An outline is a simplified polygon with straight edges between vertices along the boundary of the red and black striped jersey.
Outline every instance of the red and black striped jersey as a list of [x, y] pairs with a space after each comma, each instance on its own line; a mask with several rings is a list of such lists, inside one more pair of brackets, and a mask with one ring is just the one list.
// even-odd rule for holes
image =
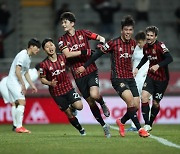
[[70, 79], [66, 72], [66, 60], [65, 55], [61, 54], [57, 55], [57, 61], [55, 62], [53, 62], [47, 58], [43, 61], [40, 64], [40, 77], [44, 77], [45, 78], [49, 81], [52, 81], [54, 78], [57, 82], [58, 81], [56, 86], [55, 87], [49, 86], [49, 91], [52, 96], [59, 96], [64, 94], [70, 91], [73, 87]]
[[[96, 39], [98, 35], [87, 30], [76, 30], [75, 33], [75, 35], [71, 36], [67, 33], [60, 37], [58, 41], [58, 43], [60, 51], [61, 51], [65, 48], [69, 48], [70, 53], [71, 52], [74, 52], [83, 50], [90, 49], [90, 46], [88, 41], [93, 39], [94, 40]], [[87, 68], [85, 72], [80, 75], [81, 74], [76, 74], [76, 69], [79, 67], [84, 65], [84, 63], [90, 59], [90, 56], [85, 55], [81, 55], [79, 56], [67, 59], [69, 65], [71, 69], [71, 71], [75, 79], [85, 76], [97, 70], [95, 63], [92, 64], [88, 67]]]
[[[145, 56], [149, 59], [150, 65], [149, 63], [149, 68], [152, 67], [152, 66], [157, 64], [164, 60], [164, 56], [162, 55], [166, 52], [170, 52], [169, 51], [165, 45], [164, 43], [157, 41], [155, 43], [151, 45], [146, 43], [144, 47], [143, 48], [143, 52]], [[153, 79], [156, 80], [162, 81], [169, 80], [169, 75], [168, 66], [164, 66], [166, 67], [159, 67], [159, 69], [155, 72], [148, 70], [148, 74], [147, 75]]]
[[133, 78], [132, 67], [132, 57], [136, 44], [135, 40], [131, 39], [127, 42], [124, 42], [119, 36], [118, 38], [111, 40], [108, 42], [106, 43], [109, 45], [109, 49], [105, 52], [107, 52], [111, 54], [111, 78]]

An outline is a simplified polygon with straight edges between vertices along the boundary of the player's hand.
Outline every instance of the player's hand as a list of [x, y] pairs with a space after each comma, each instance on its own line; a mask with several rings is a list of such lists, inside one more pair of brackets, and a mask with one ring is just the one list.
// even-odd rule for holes
[[55, 79], [54, 78], [51, 82], [50, 86], [55, 87], [56, 86], [58, 81]]
[[80, 66], [80, 67], [76, 69], [76, 73], [81, 75], [85, 70], [85, 67], [84, 66]]
[[38, 90], [37, 89], [33, 84], [32, 89], [32, 93], [37, 93]]
[[135, 68], [134, 73], [133, 71], [133, 75], [135, 78], [138, 72], [138, 68]]
[[155, 72], [159, 69], [159, 65], [157, 63], [155, 66], [154, 64], [151, 68], [150, 66], [150, 71]]
[[22, 89], [21, 93], [24, 95], [25, 95], [27, 90], [26, 89], [25, 85], [22, 85]]
[[96, 48], [101, 50], [103, 52], [107, 51], [109, 49], [109, 45], [107, 43], [105, 44], [101, 42], [97, 45], [97, 47]]

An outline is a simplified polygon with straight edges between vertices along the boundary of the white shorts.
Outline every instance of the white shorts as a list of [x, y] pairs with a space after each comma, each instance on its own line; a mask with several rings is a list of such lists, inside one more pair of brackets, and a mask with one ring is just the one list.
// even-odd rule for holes
[[145, 78], [146, 80], [146, 75], [138, 74], [137, 75], [135, 78], [136, 84], [138, 89], [139, 95], [141, 95], [143, 86], [144, 84]]
[[20, 83], [15, 80], [11, 80], [7, 79], [7, 83], [6, 83], [9, 95], [9, 97], [11, 101], [11, 103], [16, 101], [20, 99], [25, 100], [25, 97], [22, 93], [22, 88], [20, 84]]

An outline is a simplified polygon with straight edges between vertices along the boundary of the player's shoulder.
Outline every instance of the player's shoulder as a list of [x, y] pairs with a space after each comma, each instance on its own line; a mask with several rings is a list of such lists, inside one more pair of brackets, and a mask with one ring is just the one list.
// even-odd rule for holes
[[21, 55], [22, 56], [26, 56], [28, 54], [26, 49], [24, 49], [20, 51], [17, 55], [17, 56]]
[[164, 51], [169, 51], [164, 42], [160, 41], [157, 40], [156, 43], [157, 47], [163, 50]]

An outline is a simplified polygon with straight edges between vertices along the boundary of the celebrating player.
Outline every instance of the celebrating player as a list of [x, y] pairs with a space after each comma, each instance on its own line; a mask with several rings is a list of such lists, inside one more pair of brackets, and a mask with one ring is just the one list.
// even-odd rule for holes
[[47, 54], [47, 58], [43, 61], [40, 64], [40, 74], [41, 82], [44, 84], [49, 86], [49, 91], [52, 97], [61, 110], [66, 114], [71, 124], [79, 131], [82, 136], [86, 135], [85, 129], [81, 126], [77, 118], [73, 115], [72, 110], [73, 109], [82, 110], [83, 106], [81, 99], [79, 95], [74, 89], [70, 80], [66, 72], [66, 59], [64, 55], [65, 54], [59, 54], [57, 55], [55, 46], [52, 39], [50, 38], [46, 38], [42, 43], [42, 47], [46, 53]]
[[[139, 69], [145, 64], [148, 59], [149, 61], [149, 68], [147, 76], [143, 86], [142, 95], [142, 113], [145, 123], [145, 127], [144, 125], [145, 130], [150, 131], [152, 130], [152, 125], [160, 109], [160, 102], [168, 85], [169, 79], [169, 77], [168, 64], [172, 62], [174, 60], [173, 59], [168, 49], [165, 45], [164, 43], [160, 42], [157, 40], [158, 32], [158, 28], [155, 26], [150, 26], [146, 28], [146, 38], [147, 42], [143, 48], [144, 57], [142, 59], [134, 71], [135, 76], [137, 74]], [[149, 118], [150, 107], [149, 106], [149, 99], [152, 94], [153, 99], [153, 103], [151, 108], [151, 112], [150, 119]]]
[[[76, 84], [85, 100], [87, 101], [94, 116], [96, 120], [100, 123], [103, 128], [105, 135], [107, 138], [111, 137], [109, 129], [109, 127], [104, 121], [101, 116], [100, 111], [96, 103], [97, 102], [100, 104], [106, 117], [109, 117], [110, 113], [102, 97], [99, 93], [99, 82], [97, 68], [95, 64], [96, 63], [94, 63], [88, 67], [87, 67], [86, 71], [81, 74], [76, 74], [76, 69], [82, 65], [90, 58], [90, 54], [86, 51], [91, 51], [90, 46], [88, 40], [97, 40], [101, 42], [102, 43], [106, 42], [105, 41], [104, 37], [94, 33], [87, 30], [75, 30], [75, 22], [76, 20], [74, 14], [70, 12], [66, 12], [61, 15], [62, 28], [63, 26], [65, 33], [62, 37], [59, 38], [59, 48], [61, 52], [65, 54], [67, 58], [72, 57], [68, 59], [69, 66], [70, 64], [71, 71], [75, 80]], [[78, 54], [77, 50], [79, 50], [82, 52], [80, 56], [77, 56]]]
[[134, 51], [136, 44], [135, 40], [132, 39], [132, 37], [134, 29], [134, 21], [132, 17], [130, 16], [126, 16], [121, 22], [121, 36], [112, 40], [108, 41], [105, 45], [99, 45], [97, 46], [101, 49], [94, 53], [93, 55], [85, 64], [77, 69], [77, 72], [80, 73], [84, 72], [88, 65], [89, 65], [93, 62], [99, 57], [105, 53], [110, 53], [111, 55], [111, 79], [112, 85], [119, 95], [125, 102], [127, 105], [127, 111], [124, 116], [120, 119], [117, 119], [116, 122], [119, 127], [119, 132], [122, 137], [124, 137], [125, 133], [124, 124], [130, 119], [132, 120], [138, 130], [139, 135], [143, 137], [148, 137], [149, 133], [142, 128], [141, 128], [136, 112], [138, 108], [139, 104], [139, 95], [134, 77], [133, 78], [132, 65], [132, 55]]

